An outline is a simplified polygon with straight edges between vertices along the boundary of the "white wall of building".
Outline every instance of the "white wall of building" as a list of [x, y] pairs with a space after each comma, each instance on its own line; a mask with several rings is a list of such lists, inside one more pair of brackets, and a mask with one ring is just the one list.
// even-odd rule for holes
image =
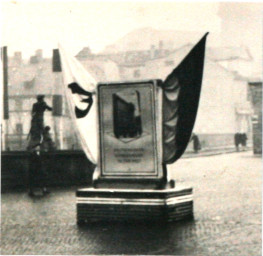
[[[212, 61], [206, 56], [203, 78], [202, 88], [199, 108], [194, 131], [198, 134], [211, 134], [220, 135], [228, 134], [230, 135], [242, 130], [250, 131], [249, 124], [250, 116], [246, 116], [246, 123], [239, 115], [238, 117], [236, 110], [237, 106], [243, 106], [247, 104], [247, 82], [244, 80], [239, 80], [235, 78], [235, 74], [216, 62]], [[191, 48], [191, 46], [185, 46], [164, 58], [157, 58], [146, 62], [144, 66], [121, 67], [121, 78], [124, 80], [129, 80], [160, 79], [164, 80], [183, 59], [187, 55]], [[140, 70], [140, 77], [134, 77], [135, 70]], [[238, 120], [241, 118], [242, 121]]]
[[86, 59], [88, 60], [82, 60], [80, 61], [82, 64], [91, 74], [98, 82], [109, 81], [116, 81], [120, 80], [119, 68], [118, 68], [117, 64], [112, 61], [108, 60], [92, 60]]
[[233, 101], [234, 91], [234, 83], [235, 83], [233, 75], [215, 63], [207, 59], [205, 63], [201, 95], [200, 99], [200, 103], [198, 113], [194, 130], [196, 133], [221, 134], [235, 133], [235, 105]]

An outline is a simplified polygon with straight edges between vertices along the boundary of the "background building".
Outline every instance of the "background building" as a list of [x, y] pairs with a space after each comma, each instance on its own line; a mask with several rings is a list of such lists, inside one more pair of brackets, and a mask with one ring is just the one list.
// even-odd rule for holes
[[252, 120], [253, 124], [253, 150], [255, 154], [262, 154], [262, 81], [259, 79], [254, 79], [249, 82], [249, 86], [250, 88], [252, 101], [254, 108], [254, 115]]
[[[253, 60], [247, 47], [218, 47], [216, 48], [207, 48], [200, 104], [194, 132], [198, 134], [203, 148], [216, 148], [234, 146], [234, 133], [239, 132], [246, 133], [251, 140], [252, 128], [251, 118], [254, 112], [251, 106], [251, 93], [248, 82], [250, 71]], [[63, 93], [63, 82], [61, 74], [52, 72], [52, 58], [43, 58], [41, 49], [37, 51], [28, 61], [23, 60], [22, 53], [16, 52], [9, 60], [9, 105], [10, 115], [5, 132], [5, 145], [11, 150], [25, 150], [27, 142], [27, 137], [30, 127], [32, 106], [38, 94], [46, 94], [46, 102], [51, 106], [61, 109], [60, 113], [45, 112], [45, 124], [51, 126], [52, 134], [58, 149], [80, 149], [80, 144], [74, 132]], [[98, 82], [113, 81], [131, 81], [149, 79], [165, 79], [183, 59], [202, 35], [184, 32], [184, 36], [177, 36], [173, 42], [170, 32], [144, 29], [145, 40], [140, 40], [141, 46], [135, 39], [141, 35], [141, 29], [134, 31], [112, 45], [99, 54], [93, 54], [89, 47], [85, 47], [75, 56]], [[188, 150], [193, 146], [189, 145]]]
[[13, 57], [9, 58], [8, 65], [8, 69], [9, 77], [8, 82], [9, 110], [9, 115], [8, 124], [5, 128], [5, 137], [4, 139], [5, 147], [10, 150], [25, 150], [27, 145], [27, 138], [31, 125], [31, 116], [32, 106], [36, 101], [36, 96], [40, 94], [45, 95], [45, 100], [49, 106], [53, 106], [53, 112], [45, 111], [45, 124], [50, 126], [56, 144], [59, 149], [70, 148], [75, 142], [74, 136], [71, 132], [72, 127], [67, 110], [67, 106], [62, 93], [62, 77], [52, 72], [51, 59], [43, 59], [41, 50], [37, 50], [35, 55], [30, 57], [29, 61], [22, 60], [22, 52], [16, 52]]

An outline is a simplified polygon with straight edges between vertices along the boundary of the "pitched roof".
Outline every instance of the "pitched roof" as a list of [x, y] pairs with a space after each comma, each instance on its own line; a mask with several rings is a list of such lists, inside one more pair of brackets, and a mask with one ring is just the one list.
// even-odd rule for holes
[[209, 57], [211, 59], [215, 61], [230, 61], [240, 59], [238, 60], [253, 61], [253, 59], [247, 47], [215, 47], [213, 48], [208, 48], [207, 50], [207, 54]]

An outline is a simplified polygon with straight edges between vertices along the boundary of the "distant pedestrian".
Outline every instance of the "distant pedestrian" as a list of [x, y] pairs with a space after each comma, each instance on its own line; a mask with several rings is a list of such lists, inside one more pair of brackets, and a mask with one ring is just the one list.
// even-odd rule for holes
[[246, 133], [243, 133], [239, 136], [241, 136], [241, 141], [242, 149], [245, 150], [247, 145], [247, 137]]
[[240, 133], [235, 133], [234, 137], [234, 141], [237, 153], [239, 151], [240, 137]]
[[28, 137], [29, 141], [28, 145], [28, 149], [36, 147], [38, 145], [40, 145], [43, 135], [44, 129], [44, 112], [47, 110], [52, 110], [52, 108], [48, 106], [46, 102], [44, 100], [45, 95], [38, 95], [37, 98], [37, 102], [33, 104], [32, 113], [31, 127], [30, 130]]
[[247, 141], [247, 137], [246, 133], [235, 133], [234, 138], [234, 139], [236, 150], [238, 153], [240, 149], [239, 147], [240, 145], [242, 146], [242, 150], [245, 150], [246, 149]]
[[190, 141], [193, 140], [193, 148], [195, 153], [198, 153], [199, 150], [201, 150], [201, 145], [200, 141], [198, 137], [195, 133], [193, 133]]

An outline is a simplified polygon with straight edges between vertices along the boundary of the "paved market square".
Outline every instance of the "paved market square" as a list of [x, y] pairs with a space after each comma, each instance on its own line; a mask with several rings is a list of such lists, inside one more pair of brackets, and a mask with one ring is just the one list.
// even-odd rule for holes
[[192, 185], [194, 189], [194, 221], [174, 223], [98, 223], [79, 228], [76, 224], [76, 213], [75, 194], [76, 188], [53, 188], [51, 194], [45, 197], [29, 198], [26, 192], [12, 192], [2, 193], [2, 219], [1, 254], [35, 255], [40, 254], [50, 255], [61, 254], [73, 255], [86, 254], [92, 255], [105, 254], [154, 255], [208, 255], [219, 256], [231, 255], [254, 256], [261, 255], [261, 219], [262, 215], [261, 208], [262, 162], [260, 157], [254, 156], [252, 151], [191, 158], [185, 158], [180, 160], [170, 168], [170, 174], [179, 183]]

